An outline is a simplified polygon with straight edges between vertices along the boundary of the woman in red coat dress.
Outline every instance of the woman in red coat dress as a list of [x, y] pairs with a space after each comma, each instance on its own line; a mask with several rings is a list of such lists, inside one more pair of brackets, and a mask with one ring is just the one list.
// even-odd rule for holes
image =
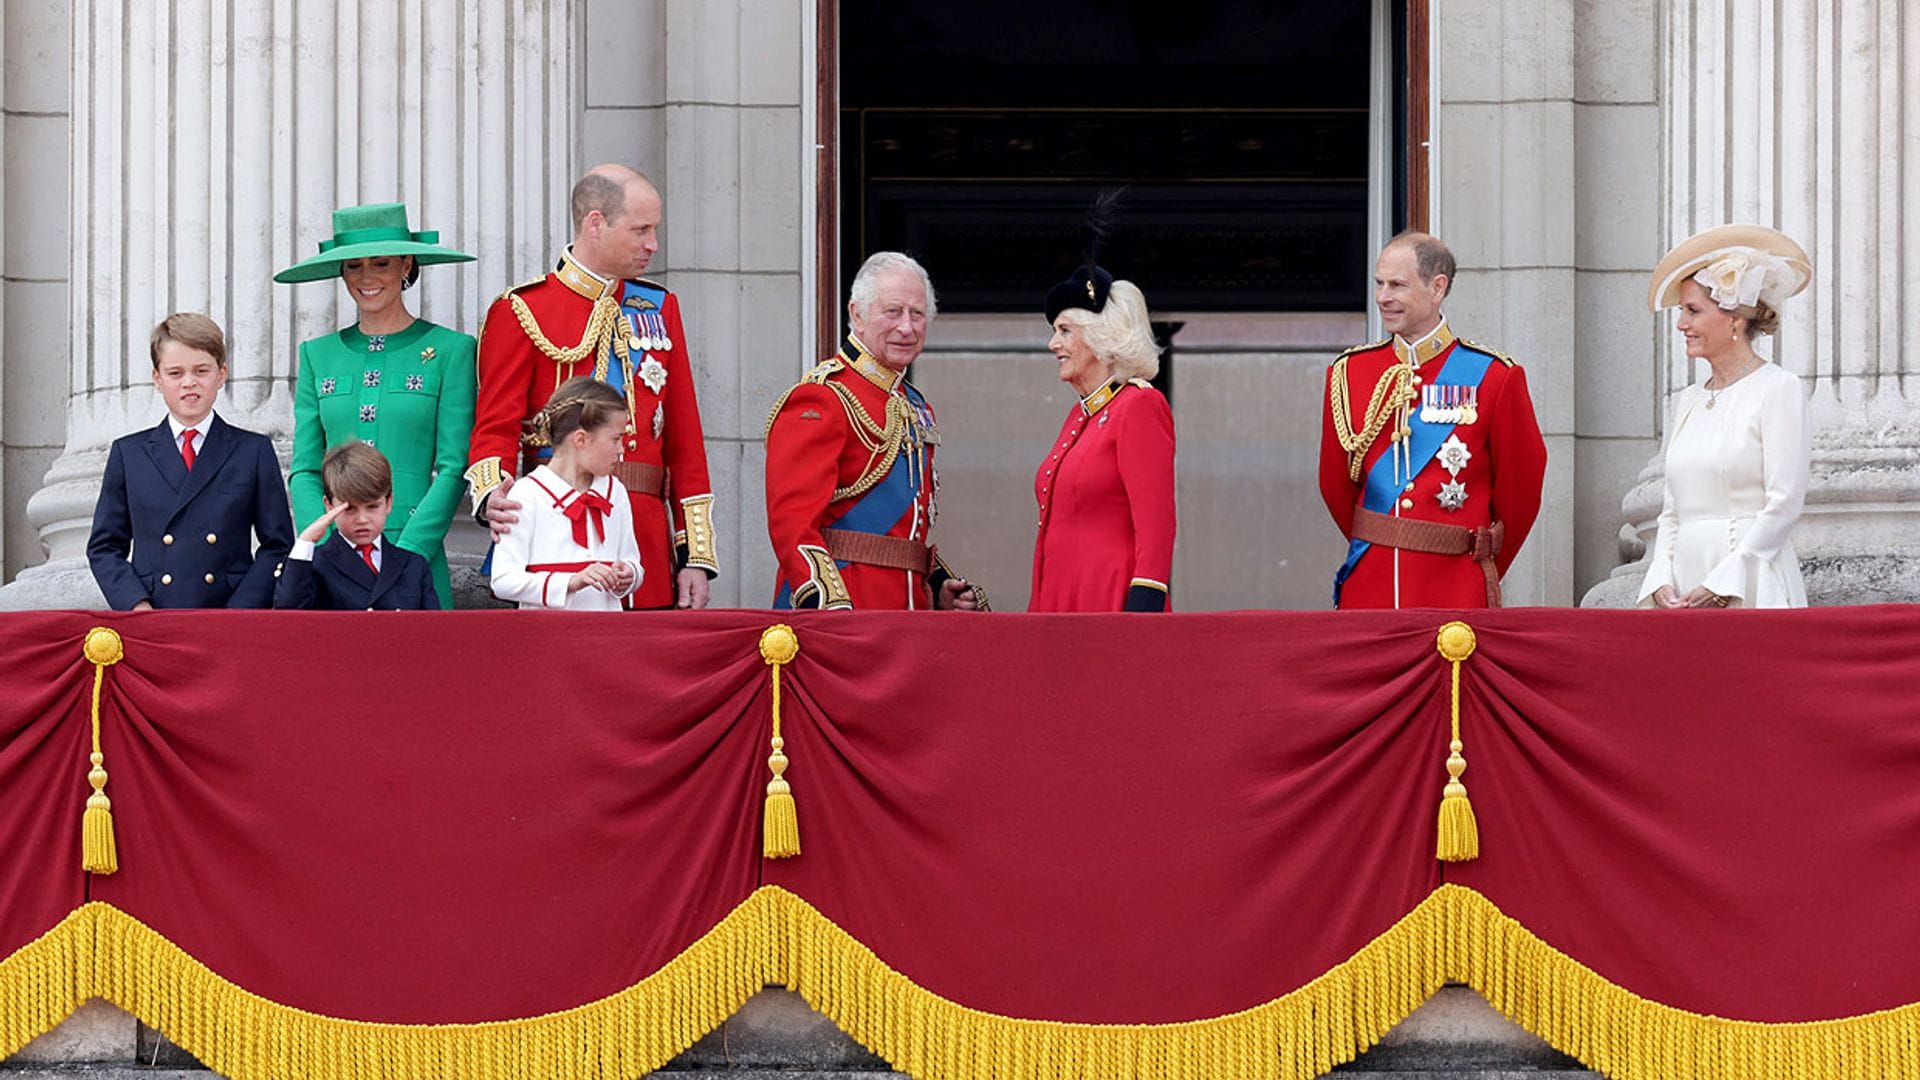
[[1146, 381], [1158, 373], [1158, 352], [1143, 294], [1132, 284], [1089, 264], [1048, 293], [1045, 312], [1053, 330], [1049, 346], [1059, 365], [1059, 377], [1081, 395], [1034, 478], [1039, 515], [1029, 610], [1034, 612], [1169, 611], [1169, 580], [1176, 527], [1173, 419], [1167, 399]]

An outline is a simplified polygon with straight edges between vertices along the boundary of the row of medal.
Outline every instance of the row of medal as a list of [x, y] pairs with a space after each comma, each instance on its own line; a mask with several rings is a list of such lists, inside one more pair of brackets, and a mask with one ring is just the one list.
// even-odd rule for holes
[[1422, 389], [1422, 405], [1418, 415], [1422, 422], [1433, 424], [1475, 424], [1478, 417], [1477, 386], [1443, 385], [1424, 385]]
[[658, 312], [629, 312], [631, 331], [627, 344], [632, 351], [670, 351], [673, 347], [663, 315]]

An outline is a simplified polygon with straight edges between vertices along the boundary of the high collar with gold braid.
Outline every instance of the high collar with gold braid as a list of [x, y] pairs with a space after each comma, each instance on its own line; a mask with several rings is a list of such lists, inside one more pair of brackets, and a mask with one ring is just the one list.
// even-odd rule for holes
[[[1328, 407], [1338, 441], [1348, 456], [1350, 481], [1360, 482], [1365, 455], [1382, 430], [1392, 424], [1391, 438], [1397, 445], [1409, 435], [1407, 410], [1416, 396], [1415, 369], [1443, 352], [1456, 341], [1444, 316], [1437, 326], [1417, 342], [1408, 342], [1397, 334], [1385, 341], [1349, 350], [1337, 359], [1330, 374]], [[1390, 343], [1396, 360], [1375, 383], [1358, 432], [1352, 428], [1347, 367], [1348, 358], [1356, 352], [1370, 351]]]

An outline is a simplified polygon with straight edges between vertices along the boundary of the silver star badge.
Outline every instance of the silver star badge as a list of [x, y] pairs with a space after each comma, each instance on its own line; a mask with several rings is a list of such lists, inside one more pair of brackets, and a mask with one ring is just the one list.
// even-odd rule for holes
[[[1438, 451], [1437, 458], [1441, 465], [1449, 474], [1457, 477], [1471, 459], [1472, 454], [1457, 435], [1451, 435]], [[1457, 508], [1457, 505], [1448, 508]]]
[[638, 376], [654, 395], [659, 395], [667, 379], [668, 373], [664, 367], [659, 361], [649, 354], [638, 369]]
[[652, 421], [653, 435], [656, 440], [660, 439], [664, 430], [666, 420], [663, 403], [657, 405]]
[[1457, 511], [1461, 509], [1468, 498], [1465, 483], [1456, 479], [1442, 483], [1436, 497], [1442, 508], [1448, 511]]

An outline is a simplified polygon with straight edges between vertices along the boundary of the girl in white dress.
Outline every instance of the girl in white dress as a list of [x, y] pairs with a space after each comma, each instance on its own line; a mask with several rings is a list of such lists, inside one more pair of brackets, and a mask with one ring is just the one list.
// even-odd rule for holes
[[1808, 599], [1790, 533], [1801, 512], [1808, 483], [1810, 435], [1799, 378], [1754, 353], [1753, 340], [1778, 328], [1780, 302], [1804, 288], [1811, 276], [1810, 262], [1798, 244], [1777, 231], [1754, 225], [1728, 225], [1700, 233], [1671, 251], [1656, 270], [1648, 299], [1653, 310], [1677, 305], [1688, 357], [1707, 360], [1708, 377], [1677, 394], [1665, 452], [1663, 511], [1639, 598], [1642, 606], [1662, 608], [1805, 607]]
[[630, 416], [626, 402], [612, 386], [584, 376], [561, 384], [547, 405], [528, 423], [536, 445], [551, 445], [552, 459], [515, 481], [507, 496], [521, 505], [520, 521], [500, 539], [493, 554], [491, 582], [495, 596], [524, 608], [541, 607], [581, 610], [619, 610], [643, 576], [626, 489], [610, 475], [620, 454]]

